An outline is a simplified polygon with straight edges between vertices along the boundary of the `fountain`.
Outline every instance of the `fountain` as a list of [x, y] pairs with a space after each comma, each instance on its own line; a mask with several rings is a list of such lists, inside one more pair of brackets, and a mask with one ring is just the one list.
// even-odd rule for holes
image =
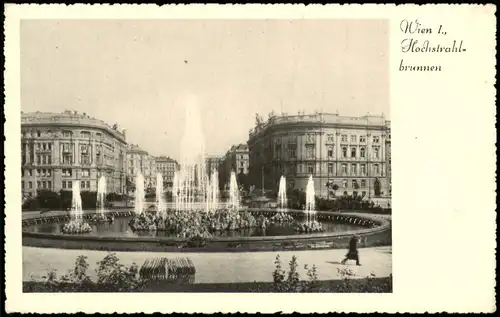
[[283, 176], [281, 176], [279, 184], [278, 197], [278, 206], [283, 210], [285, 210], [287, 207], [287, 203], [286, 184], [286, 178]]
[[233, 209], [234, 210], [239, 210], [240, 206], [239, 197], [239, 188], [237, 182], [236, 175], [234, 171], [232, 171], [230, 176], [229, 197], [229, 207]]
[[204, 158], [205, 149], [201, 127], [201, 118], [196, 104], [194, 99], [189, 99], [186, 104], [186, 118], [185, 133], [181, 141], [181, 152], [180, 169], [176, 175], [174, 184], [176, 204], [176, 210], [187, 211], [191, 212], [196, 210], [200, 210], [200, 203], [207, 203], [206, 196], [206, 188], [208, 181], [205, 164], [205, 156]]
[[212, 213], [216, 210], [219, 205], [219, 189], [218, 174], [216, 169], [213, 169], [210, 178], [207, 183], [206, 190], [206, 199], [205, 210]]
[[74, 181], [72, 187], [72, 206], [70, 212], [70, 222], [64, 225], [63, 230], [62, 228], [63, 233], [68, 234], [76, 234], [87, 233], [93, 230], [92, 229], [89, 224], [83, 221], [83, 216], [82, 201], [80, 191], [80, 185], [78, 181]]
[[83, 218], [82, 199], [81, 200], [80, 188], [80, 184], [78, 181], [74, 181], [72, 185], [72, 205], [70, 213], [71, 219], [73, 221], [77, 222], [81, 222]]
[[145, 195], [144, 184], [144, 178], [141, 172], [138, 172], [136, 177], [135, 196], [134, 212], [137, 214], [141, 214], [143, 212], [144, 206]]
[[106, 186], [106, 180], [103, 174], [99, 179], [98, 181], [97, 192], [97, 203], [98, 217], [101, 218], [105, 218], [105, 208]]
[[312, 175], [310, 175], [306, 188], [306, 205], [305, 209], [306, 217], [309, 221], [314, 221], [315, 207], [315, 194], [314, 183]]
[[158, 173], [157, 175], [156, 184], [156, 199], [157, 209], [159, 213], [164, 214], [166, 211], [166, 206], [165, 202], [163, 198], [163, 178], [162, 174]]

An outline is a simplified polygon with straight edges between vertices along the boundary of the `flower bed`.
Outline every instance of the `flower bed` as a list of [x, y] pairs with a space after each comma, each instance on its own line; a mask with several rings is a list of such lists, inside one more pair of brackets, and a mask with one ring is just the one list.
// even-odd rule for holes
[[88, 223], [81, 221], [72, 221], [66, 224], [65, 224], [62, 230], [64, 234], [80, 234], [92, 232], [92, 228], [91, 227]]
[[136, 216], [130, 220], [129, 225], [133, 230], [142, 231], [148, 230], [153, 231], [164, 231], [173, 233], [180, 238], [194, 238], [203, 239], [210, 238], [215, 231], [234, 230], [253, 228], [257, 227], [266, 228], [270, 223], [269, 219], [262, 215], [254, 216], [248, 212], [239, 212], [235, 210], [227, 209], [219, 209], [212, 213], [207, 213], [202, 210], [194, 210], [189, 212], [170, 210], [163, 214], [148, 212], [143, 213]]
[[296, 222], [295, 229], [297, 232], [306, 233], [310, 233], [321, 232], [325, 231], [321, 223], [317, 221], [307, 221], [309, 222], [297, 223]]
[[295, 221], [295, 219], [288, 213], [280, 212], [278, 213], [277, 213], [273, 216], [270, 218], [270, 222], [273, 223], [277, 223], [281, 224], [288, 223], [294, 223]]

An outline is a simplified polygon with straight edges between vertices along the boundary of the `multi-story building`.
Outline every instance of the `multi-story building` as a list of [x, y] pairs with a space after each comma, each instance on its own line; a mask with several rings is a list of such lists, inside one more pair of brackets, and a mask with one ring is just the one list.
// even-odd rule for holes
[[217, 172], [223, 159], [223, 157], [217, 156], [207, 156], [205, 160], [206, 168], [208, 175], [211, 175], [212, 171], [216, 170]]
[[247, 144], [240, 144], [234, 145], [226, 152], [219, 165], [219, 184], [222, 186], [228, 185], [230, 180], [230, 176], [233, 171], [238, 175], [247, 175], [249, 171], [249, 153]]
[[155, 158], [156, 169], [158, 173], [161, 173], [163, 178], [164, 187], [165, 189], [172, 188], [173, 184], [174, 175], [175, 171], [177, 171], [179, 167], [179, 165], [177, 161], [169, 157], [164, 156], [160, 156]]
[[355, 192], [363, 196], [384, 196], [388, 194], [389, 190], [386, 149], [386, 142], [388, 127], [384, 116], [347, 117], [336, 114], [318, 113], [312, 115], [280, 116], [273, 115], [265, 122], [259, 117], [256, 126], [249, 132], [250, 182], [258, 188], [264, 186], [266, 190], [278, 190], [280, 175], [286, 175], [288, 187], [295, 189], [305, 190], [309, 176], [313, 175], [316, 195], [326, 197], [331, 193], [327, 184], [331, 185], [336, 184], [340, 193], [351, 194]]
[[132, 144], [127, 146], [127, 175], [130, 181], [135, 182], [136, 177], [138, 172], [142, 174], [144, 178], [144, 184], [146, 189], [150, 189], [155, 187], [156, 183], [156, 169], [155, 158], [146, 151], [137, 145]]
[[386, 135], [387, 135], [385, 140], [386, 142], [386, 161], [387, 173], [388, 191], [388, 195], [392, 195], [392, 180], [391, 176], [392, 172], [391, 151], [391, 134], [390, 121], [386, 121]]
[[125, 130], [119, 132], [118, 125], [110, 126], [101, 120], [92, 118], [85, 113], [79, 113], [75, 111], [66, 111], [62, 113], [49, 113], [45, 112], [25, 113], [21, 112], [21, 158], [22, 190], [24, 196], [36, 196], [37, 190], [42, 189], [55, 191], [66, 190], [71, 190], [74, 182], [80, 182], [80, 190], [85, 191], [96, 191], [98, 179], [104, 174], [107, 181], [107, 191], [121, 194], [126, 192], [126, 139]]

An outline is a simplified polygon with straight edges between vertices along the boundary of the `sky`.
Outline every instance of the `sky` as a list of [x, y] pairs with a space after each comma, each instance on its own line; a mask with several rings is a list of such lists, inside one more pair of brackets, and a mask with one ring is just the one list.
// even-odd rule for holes
[[126, 129], [128, 143], [137, 144], [154, 155], [166, 155], [179, 158], [185, 123], [185, 102], [195, 100], [200, 114], [200, 126], [208, 155], [223, 155], [233, 144], [246, 143], [250, 129], [254, 127], [256, 112], [266, 120], [269, 112], [296, 114], [299, 110], [308, 113], [319, 111], [349, 116], [374, 115], [384, 114], [389, 119], [389, 49], [388, 22], [384, 20], [22, 20], [21, 28], [21, 111], [61, 112], [65, 110], [76, 110]]

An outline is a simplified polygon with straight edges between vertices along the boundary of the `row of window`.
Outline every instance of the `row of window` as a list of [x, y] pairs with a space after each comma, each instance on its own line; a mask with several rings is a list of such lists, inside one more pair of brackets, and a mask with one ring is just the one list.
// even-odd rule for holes
[[[351, 143], [357, 143], [358, 141], [358, 136], [356, 135], [352, 135], [348, 136], [347, 134], [342, 134], [341, 137], [341, 142], [343, 143], [347, 143], [349, 139]], [[316, 139], [316, 134], [307, 134], [306, 137], [306, 142], [311, 143], [315, 143]], [[335, 142], [335, 134], [327, 134], [327, 143], [331, 143]], [[297, 136], [292, 136], [294, 137], [288, 137], [288, 143], [291, 144], [296, 144], [297, 142]], [[377, 144], [381, 143], [380, 142], [380, 136], [373, 136], [372, 139], [372, 143]], [[364, 136], [359, 136], [359, 143], [366, 143], [367, 141], [367, 136], [362, 135]], [[281, 140], [276, 138], [275, 143], [280, 145], [281, 141]]]
[[[306, 147], [306, 158], [316, 158], [316, 147]], [[372, 156], [375, 160], [380, 158], [380, 147], [373, 147]], [[288, 149], [288, 154], [289, 158], [297, 158], [297, 153], [296, 149], [292, 148], [293, 149]], [[358, 153], [357, 147], [351, 147], [350, 158], [356, 158]], [[359, 150], [359, 158], [366, 158], [367, 156], [366, 150], [363, 146]], [[342, 152], [342, 158], [348, 158], [348, 148], [343, 146], [341, 150]], [[332, 158], [334, 157], [334, 151], [332, 147], [327, 149], [327, 157]], [[275, 158], [281, 158], [281, 148], [275, 148]]]
[[[49, 169], [36, 169], [36, 176], [39, 177], [49, 177], [52, 175], [52, 171]], [[65, 177], [72, 177], [73, 175], [73, 170], [71, 169], [62, 169], [62, 176]], [[86, 177], [90, 177], [90, 169], [81, 169], [81, 176]], [[27, 168], [26, 173], [29, 176], [33, 176], [33, 170]], [[22, 177], [26, 176], [25, 175], [25, 171], [23, 168], [21, 171]]]
[[[36, 184], [36, 189], [44, 189], [51, 190], [52, 188], [52, 182], [50, 181], [37, 181]], [[71, 189], [73, 184], [72, 185], [72, 181], [62, 181], [62, 189]], [[80, 188], [83, 189], [90, 189], [90, 181], [80, 181]], [[33, 189], [33, 183], [35, 182], [29, 181], [27, 183], [27, 188], [29, 189]], [[21, 180], [21, 186], [24, 191], [25, 188], [25, 182]]]
[[[359, 171], [357, 164], [349, 164], [345, 163], [341, 165], [341, 171], [340, 169], [341, 176], [358, 176], [358, 175], [362, 176], [367, 175], [367, 164], [359, 164]], [[287, 172], [291, 174], [297, 174], [297, 165], [288, 165], [287, 171], [285, 171], [282, 165], [278, 165], [277, 170], [283, 173]], [[305, 171], [309, 174], [315, 175], [316, 171], [316, 163], [307, 163]], [[374, 176], [379, 176], [381, 172], [380, 165], [378, 164], [373, 164], [371, 174]], [[332, 175], [336, 174], [335, 169], [334, 163], [328, 163], [327, 172]], [[303, 170], [302, 165], [298, 165], [298, 172], [302, 174]]]

